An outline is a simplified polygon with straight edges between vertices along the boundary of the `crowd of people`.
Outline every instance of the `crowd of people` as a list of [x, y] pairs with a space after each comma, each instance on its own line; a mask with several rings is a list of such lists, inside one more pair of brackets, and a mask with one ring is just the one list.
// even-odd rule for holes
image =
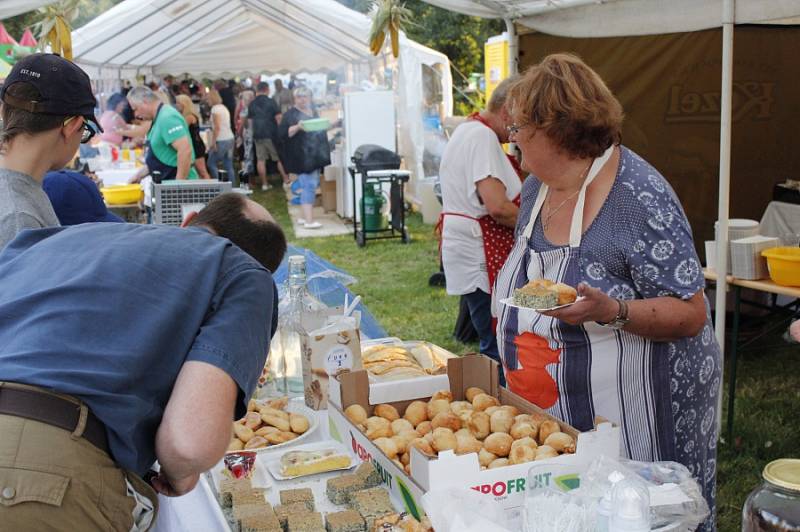
[[274, 92], [268, 82], [251, 79], [240, 82], [219, 79], [207, 87], [194, 80], [178, 81], [167, 75], [158, 82], [154, 81], [142, 86], [126, 87], [109, 97], [99, 121], [103, 131], [97, 138], [117, 147], [145, 146], [145, 167], [130, 181], [135, 184], [149, 174], [156, 183], [169, 179], [217, 179], [233, 182], [244, 188], [256, 187], [264, 191], [271, 188], [270, 175], [280, 176], [282, 186], [288, 189], [294, 180], [298, 181], [299, 199], [304, 214], [298, 223], [311, 230], [322, 226], [313, 219], [313, 206], [319, 184], [319, 171], [331, 161], [326, 132], [305, 132], [301, 121], [319, 117], [310, 92], [295, 75], [286, 88], [280, 78], [274, 81]]

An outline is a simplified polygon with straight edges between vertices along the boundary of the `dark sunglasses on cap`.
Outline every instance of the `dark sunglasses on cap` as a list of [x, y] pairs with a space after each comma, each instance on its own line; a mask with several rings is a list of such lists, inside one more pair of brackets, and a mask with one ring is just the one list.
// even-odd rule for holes
[[[83, 144], [88, 143], [99, 131], [96, 125], [92, 122], [84, 118], [82, 129], [82, 133], [80, 141]], [[64, 127], [65, 126], [74, 119], [79, 117], [73, 116], [66, 119], [63, 123]]]

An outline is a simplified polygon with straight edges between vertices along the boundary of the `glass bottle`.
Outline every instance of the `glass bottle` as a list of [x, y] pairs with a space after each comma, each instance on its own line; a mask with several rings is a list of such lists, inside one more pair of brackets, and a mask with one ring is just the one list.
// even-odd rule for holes
[[763, 483], [751, 492], [746, 501], [742, 511], [742, 531], [749, 532], [800, 532], [800, 459], [780, 459], [771, 462], [766, 465], [762, 473]]

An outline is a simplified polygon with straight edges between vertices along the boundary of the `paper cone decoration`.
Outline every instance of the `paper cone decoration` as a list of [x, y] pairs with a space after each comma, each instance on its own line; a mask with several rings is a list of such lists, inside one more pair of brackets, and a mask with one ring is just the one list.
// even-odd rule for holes
[[20, 40], [19, 45], [26, 47], [30, 47], [32, 48], [37, 46], [37, 42], [29, 28], [26, 28]]

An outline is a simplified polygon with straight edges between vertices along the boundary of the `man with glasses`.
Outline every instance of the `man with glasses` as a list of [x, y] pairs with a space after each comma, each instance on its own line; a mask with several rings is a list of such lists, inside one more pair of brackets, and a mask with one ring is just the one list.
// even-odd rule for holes
[[59, 222], [48, 198], [42, 188], [42, 182], [46, 173], [52, 170], [61, 170], [75, 156], [80, 143], [88, 142], [96, 132], [103, 132], [93, 112], [96, 104], [88, 75], [73, 63], [56, 54], [31, 54], [15, 64], [0, 91], [3, 126], [0, 136], [0, 249], [23, 229], [58, 226]]
[[127, 99], [136, 117], [153, 122], [147, 134], [148, 147], [145, 158], [146, 165], [129, 181], [136, 184], [149, 173], [156, 184], [166, 180], [200, 179], [196, 171], [193, 164], [195, 156], [187, 123], [181, 114], [175, 107], [163, 103], [157, 95], [147, 87], [141, 86], [132, 89], [127, 95]]

